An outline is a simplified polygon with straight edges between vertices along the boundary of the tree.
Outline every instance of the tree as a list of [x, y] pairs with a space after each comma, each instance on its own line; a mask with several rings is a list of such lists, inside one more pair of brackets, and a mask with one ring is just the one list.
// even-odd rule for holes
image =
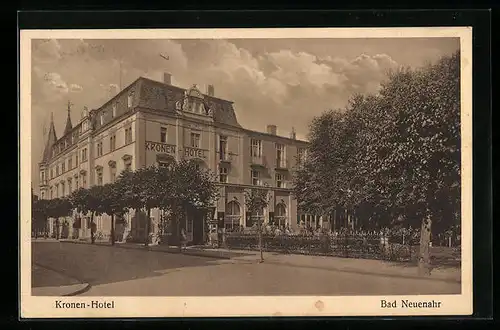
[[458, 52], [450, 57], [444, 57], [437, 64], [428, 66], [423, 69], [396, 73], [382, 89], [381, 94], [386, 106], [391, 109], [397, 109], [392, 116], [392, 125], [388, 125], [387, 136], [380, 143], [390, 151], [382, 161], [381, 174], [387, 177], [394, 194], [394, 208], [412, 212], [411, 216], [421, 218], [421, 234], [419, 262], [419, 271], [424, 274], [430, 274], [430, 263], [429, 246], [433, 223], [441, 227], [454, 218], [454, 213], [460, 207], [460, 57]]
[[159, 190], [162, 184], [158, 177], [156, 166], [151, 166], [147, 168], [141, 168], [135, 171], [125, 170], [121, 172], [116, 182], [121, 195], [121, 199], [125, 208], [135, 210], [136, 214], [141, 210], [146, 209], [147, 218], [146, 221], [146, 228], [144, 240], [145, 247], [149, 245], [150, 227], [150, 213], [151, 209], [160, 206], [158, 197], [160, 194]]
[[59, 218], [70, 215], [73, 208], [71, 201], [67, 198], [55, 198], [49, 201], [47, 207], [47, 213], [48, 217], [55, 218], [56, 222], [56, 239], [60, 239], [60, 235], [59, 231], [60, 225]]
[[303, 167], [295, 175], [295, 194], [301, 207], [309, 211], [321, 209], [328, 211], [336, 205], [351, 209], [368, 223], [374, 222], [381, 226], [392, 225], [399, 219], [407, 226], [421, 226], [419, 272], [428, 274], [430, 270], [429, 241], [432, 232], [440, 232], [459, 220], [460, 202], [460, 58], [458, 52], [452, 56], [443, 58], [435, 64], [418, 69], [403, 69], [390, 73], [377, 95], [354, 95], [346, 109], [329, 111], [314, 119], [310, 128], [310, 138], [309, 157]]
[[116, 183], [112, 183], [106, 184], [102, 186], [101, 197], [101, 211], [111, 216], [111, 245], [115, 245], [115, 214], [122, 214], [128, 211], [127, 207], [122, 198], [123, 192], [126, 188], [118, 180]]
[[49, 208], [49, 200], [37, 199], [32, 201], [32, 226], [35, 231], [35, 238], [37, 238], [38, 233], [40, 229], [44, 229], [45, 235], [47, 232], [47, 221], [50, 213]]
[[262, 226], [263, 210], [268, 206], [270, 197], [269, 194], [269, 188], [266, 186], [262, 187], [258, 187], [247, 189], [245, 191], [245, 202], [247, 210], [249, 211], [251, 215], [257, 216], [258, 226], [259, 245], [260, 255], [260, 262], [264, 261], [263, 255], [262, 238]]
[[158, 181], [161, 183], [157, 190], [159, 193], [158, 197], [160, 208], [170, 211], [171, 215], [171, 232], [174, 234], [180, 249], [181, 248], [180, 241], [181, 220], [185, 219], [188, 213], [199, 212], [214, 204], [218, 197], [218, 190], [215, 181], [214, 174], [207, 169], [199, 168], [194, 160], [183, 160], [179, 162], [173, 163], [168, 167], [161, 167], [157, 169]]
[[94, 244], [95, 242], [95, 229], [94, 216], [102, 214], [102, 205], [101, 200], [103, 199], [102, 188], [101, 186], [92, 186], [90, 189], [80, 188], [71, 194], [70, 199], [73, 205], [77, 210], [79, 212], [86, 215], [90, 212], [91, 218], [90, 224], [91, 226], [91, 243]]

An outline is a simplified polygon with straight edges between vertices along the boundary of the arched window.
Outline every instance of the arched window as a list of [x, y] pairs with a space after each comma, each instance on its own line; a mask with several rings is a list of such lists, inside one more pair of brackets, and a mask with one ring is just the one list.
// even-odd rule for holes
[[227, 229], [232, 229], [240, 226], [241, 213], [239, 204], [235, 201], [230, 201], [230, 202], [226, 204], [225, 227]]
[[284, 203], [280, 203], [276, 205], [275, 212], [275, 221], [277, 225], [281, 227], [282, 226], [286, 225], [286, 206]]
[[264, 216], [264, 210], [265, 209], [261, 208], [258, 210], [250, 213], [250, 217], [247, 218], [247, 227], [251, 227], [258, 224], [260, 220], [261, 226], [262, 224], [263, 226], [265, 217]]

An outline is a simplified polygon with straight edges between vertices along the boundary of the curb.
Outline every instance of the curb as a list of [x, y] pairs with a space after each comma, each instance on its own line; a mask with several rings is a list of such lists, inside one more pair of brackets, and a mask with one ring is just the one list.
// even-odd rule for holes
[[121, 244], [110, 245], [106, 244], [96, 243], [97, 244], [92, 244], [84, 242], [70, 241], [59, 241], [62, 243], [67, 243], [87, 245], [101, 246], [106, 247], [113, 248], [113, 247], [117, 248], [143, 251], [163, 253], [174, 254], [189, 256], [201, 257], [217, 259], [230, 260], [232, 257], [221, 255], [213, 255], [201, 253], [193, 252], [182, 252], [171, 250], [172, 251], [157, 249], [153, 249], [150, 247], [140, 246], [134, 247], [136, 246], [125, 246]]
[[79, 282], [84, 285], [86, 285], [84, 287], [78, 290], [65, 294], [61, 295], [64, 296], [76, 296], [84, 293], [88, 291], [92, 288], [91, 284], [78, 278], [74, 276], [69, 275], [61, 271], [56, 269], [49, 266], [43, 265], [39, 263], [35, 262], [33, 262], [33, 264], [39, 267], [44, 268], [51, 271], [62, 275], [66, 277], [71, 278]]

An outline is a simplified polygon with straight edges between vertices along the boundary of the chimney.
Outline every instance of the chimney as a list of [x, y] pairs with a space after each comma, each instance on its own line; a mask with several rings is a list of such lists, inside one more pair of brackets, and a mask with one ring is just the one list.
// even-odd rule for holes
[[272, 135], [276, 135], [277, 131], [277, 126], [275, 125], [267, 125], [267, 133]]
[[290, 138], [294, 140], [296, 139], [296, 133], [294, 127], [292, 127], [292, 130], [290, 134]]
[[207, 95], [212, 96], [214, 96], [214, 86], [210, 84], [207, 87]]
[[118, 93], [118, 86], [111, 84], [109, 90], [110, 94], [110, 98], [111, 98], [115, 97]]
[[171, 85], [171, 77], [172, 77], [170, 73], [164, 72], [163, 77], [163, 83], [169, 85]]

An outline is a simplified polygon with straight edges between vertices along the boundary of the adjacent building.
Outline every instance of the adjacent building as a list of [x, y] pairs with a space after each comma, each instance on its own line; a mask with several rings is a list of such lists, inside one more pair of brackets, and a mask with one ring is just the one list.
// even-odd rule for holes
[[[300, 217], [297, 213], [297, 203], [292, 194], [292, 175], [295, 168], [306, 155], [307, 142], [296, 139], [295, 132], [291, 132], [289, 137], [277, 136], [277, 126], [268, 125], [265, 132], [252, 131], [241, 126], [236, 118], [233, 102], [216, 97], [214, 87], [210, 85], [204, 93], [195, 85], [186, 90], [171, 84], [171, 76], [166, 72], [162, 83], [141, 77], [119, 92], [101, 107], [93, 110], [83, 109], [79, 123], [73, 126], [69, 108], [65, 129], [61, 136], [57, 135], [52, 119], [42, 160], [39, 165], [40, 173], [40, 198], [47, 199], [66, 196], [76, 189], [113, 182], [124, 169], [136, 170], [141, 167], [156, 165], [160, 166], [183, 159], [193, 159], [202, 167], [216, 172], [221, 196], [217, 203], [215, 215], [225, 228], [252, 226], [257, 217], [246, 214], [244, 190], [249, 187], [267, 185], [271, 187], [271, 203], [260, 213], [264, 221], [296, 228]], [[144, 237], [145, 215], [131, 212], [117, 226], [123, 238], [140, 240]], [[90, 235], [89, 218], [75, 213], [63, 221], [63, 229], [69, 237], [86, 237]], [[104, 215], [95, 218], [98, 235], [110, 235], [110, 216]], [[162, 215], [159, 210], [152, 210], [153, 231], [158, 231]], [[189, 240], [196, 240], [193, 228], [193, 219], [187, 219], [186, 227]]]

